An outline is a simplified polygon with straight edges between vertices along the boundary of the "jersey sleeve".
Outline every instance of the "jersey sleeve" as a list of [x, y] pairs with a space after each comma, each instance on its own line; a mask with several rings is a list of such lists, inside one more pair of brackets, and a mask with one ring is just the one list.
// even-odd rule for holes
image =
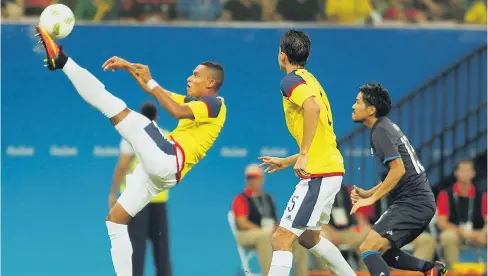
[[372, 138], [373, 145], [376, 152], [384, 164], [386, 164], [391, 161], [396, 159], [401, 158], [401, 156], [398, 150], [398, 146], [396, 141], [392, 141], [395, 139], [383, 128], [378, 128], [374, 130]]
[[449, 209], [448, 196], [446, 191], [441, 191], [438, 196], [437, 201], [437, 212], [438, 216], [448, 216], [449, 214]]
[[237, 195], [234, 199], [232, 204], [232, 208], [235, 217], [248, 216], [248, 208], [246, 199], [241, 195]]
[[182, 95], [171, 92], [169, 93], [171, 98], [176, 102], [180, 104], [184, 104], [185, 100], [186, 97]]
[[287, 75], [281, 82], [280, 87], [283, 96], [289, 99], [298, 106], [302, 107], [304, 101], [311, 96], [314, 96], [307, 85], [304, 79], [297, 75]]
[[488, 210], [487, 209], [487, 195], [485, 191], [482, 195], [482, 210], [481, 210], [483, 217], [487, 217]]
[[213, 118], [217, 118], [219, 114], [222, 107], [222, 102], [218, 97], [205, 96], [197, 100], [191, 101], [186, 104], [191, 110], [195, 118], [195, 121], [203, 122]]
[[131, 156], [135, 155], [135, 153], [132, 147], [126, 140], [122, 139], [120, 143], [120, 153], [125, 155], [129, 155]]

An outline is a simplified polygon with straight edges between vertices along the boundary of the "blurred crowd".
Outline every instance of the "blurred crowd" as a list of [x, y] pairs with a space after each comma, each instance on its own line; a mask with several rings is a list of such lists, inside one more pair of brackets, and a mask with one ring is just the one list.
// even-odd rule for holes
[[47, 5], [54, 3], [63, 3], [73, 9], [77, 20], [93, 21], [114, 20], [125, 22], [145, 22], [154, 23], [180, 20], [199, 21], [296, 21], [307, 22], [323, 22], [341, 24], [373, 24], [381, 22], [424, 23], [432, 22], [443, 23], [487, 24], [487, 0], [56, 0], [2, 0], [2, 18], [18, 19], [38, 16]]

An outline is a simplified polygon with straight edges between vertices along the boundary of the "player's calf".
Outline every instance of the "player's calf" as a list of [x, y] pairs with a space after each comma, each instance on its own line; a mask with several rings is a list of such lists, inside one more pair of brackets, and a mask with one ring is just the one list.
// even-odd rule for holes
[[132, 276], [132, 253], [133, 251], [132, 246], [128, 232], [128, 228], [127, 224], [130, 219], [129, 215], [119, 203], [116, 203], [109, 213], [106, 219], [106, 224], [108, 233], [111, 243], [111, 252], [112, 260], [116, 274], [119, 276]]
[[361, 245], [359, 249], [361, 253], [361, 256], [371, 275], [375, 275], [388, 276], [390, 275], [389, 269], [387, 263], [383, 259], [381, 255], [391, 247], [390, 243], [387, 239], [383, 237], [373, 230], [372, 229]]
[[323, 259], [334, 273], [335, 275], [348, 276], [352, 276], [356, 275], [353, 270], [344, 258], [341, 253], [339, 249], [333, 244], [329, 241], [325, 239], [320, 236], [320, 230], [313, 231], [311, 230], [306, 230], [299, 238], [299, 243], [310, 251], [314, 255], [319, 257]]

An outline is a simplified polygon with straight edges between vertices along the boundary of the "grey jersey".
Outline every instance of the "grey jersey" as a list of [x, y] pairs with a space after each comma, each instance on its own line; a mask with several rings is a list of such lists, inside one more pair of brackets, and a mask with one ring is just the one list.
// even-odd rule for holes
[[388, 163], [394, 159], [401, 158], [404, 164], [406, 172], [394, 189], [389, 193], [392, 197], [393, 201], [405, 199], [418, 196], [425, 197], [430, 201], [434, 199], [434, 197], [426, 175], [425, 170], [410, 143], [399, 127], [386, 117], [382, 117], [377, 120], [373, 126], [371, 132], [371, 137], [372, 151], [380, 160], [382, 164], [382, 169], [380, 174], [383, 181], [389, 170]]

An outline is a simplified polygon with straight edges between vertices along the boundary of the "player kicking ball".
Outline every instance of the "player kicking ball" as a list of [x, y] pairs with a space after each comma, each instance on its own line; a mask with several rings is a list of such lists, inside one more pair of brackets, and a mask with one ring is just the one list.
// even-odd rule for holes
[[109, 213], [106, 219], [106, 224], [111, 242], [112, 259], [116, 274], [120, 276], [132, 276], [132, 246], [128, 234], [127, 225], [130, 219], [146, 206], [155, 195], [164, 190], [169, 189], [181, 181], [188, 171], [203, 158], [217, 138], [226, 120], [226, 107], [222, 98], [217, 96], [224, 79], [223, 67], [214, 62], [205, 62], [198, 65], [187, 79], [187, 97], [167, 91], [154, 81], [147, 66], [130, 63], [120, 58], [112, 57], [103, 64], [103, 70], [127, 70], [144, 90], [156, 99], [171, 116], [180, 121], [175, 130], [168, 135], [169, 139], [165, 139], [154, 124], [144, 116], [128, 108], [122, 100], [109, 93], [98, 79], [67, 56], [45, 30], [37, 26], [37, 34], [40, 38], [40, 43], [44, 46], [47, 56], [46, 62], [49, 70], [62, 70], [70, 80], [82, 98], [108, 118], [119, 133], [132, 147], [140, 162], [131, 175], [127, 176], [127, 187]]
[[377, 84], [367, 84], [360, 87], [355, 103], [352, 107], [352, 120], [362, 124], [371, 129], [371, 143], [374, 153], [384, 165], [385, 173], [381, 174], [384, 181], [368, 191], [355, 187], [351, 194], [352, 206], [351, 214], [356, 212], [359, 208], [371, 205], [389, 193], [393, 199], [391, 206], [380, 217], [360, 247], [361, 255], [371, 275], [378, 276], [390, 276], [389, 266], [397, 269], [423, 272], [427, 275], [433, 275], [436, 270], [438, 276], [444, 276], [447, 272], [445, 265], [439, 262], [430, 262], [418, 259], [400, 250], [405, 245], [417, 238], [428, 226], [436, 211], [435, 198], [431, 189], [424, 169], [408, 139], [402, 132], [399, 127], [386, 117], [390, 111], [391, 105], [390, 95], [386, 89]]
[[293, 244], [297, 241], [315, 255], [324, 259], [335, 274], [342, 276], [356, 275], [335, 245], [320, 236], [322, 225], [329, 222], [334, 200], [341, 187], [344, 171], [343, 157], [337, 148], [330, 105], [324, 90], [316, 78], [304, 68], [310, 53], [311, 42], [307, 34], [301, 31], [290, 30], [284, 34], [281, 39], [278, 60], [281, 70], [287, 74], [282, 80], [280, 85], [285, 115], [286, 123], [291, 134], [296, 141], [300, 149], [299, 154], [285, 158], [267, 157], [259, 157], [263, 162], [262, 167], [267, 166], [265, 172], [273, 173], [294, 165], [294, 172], [300, 179], [282, 217], [278, 228], [272, 236], [273, 256], [269, 276], [289, 276], [291, 268], [293, 256], [291, 251]]

